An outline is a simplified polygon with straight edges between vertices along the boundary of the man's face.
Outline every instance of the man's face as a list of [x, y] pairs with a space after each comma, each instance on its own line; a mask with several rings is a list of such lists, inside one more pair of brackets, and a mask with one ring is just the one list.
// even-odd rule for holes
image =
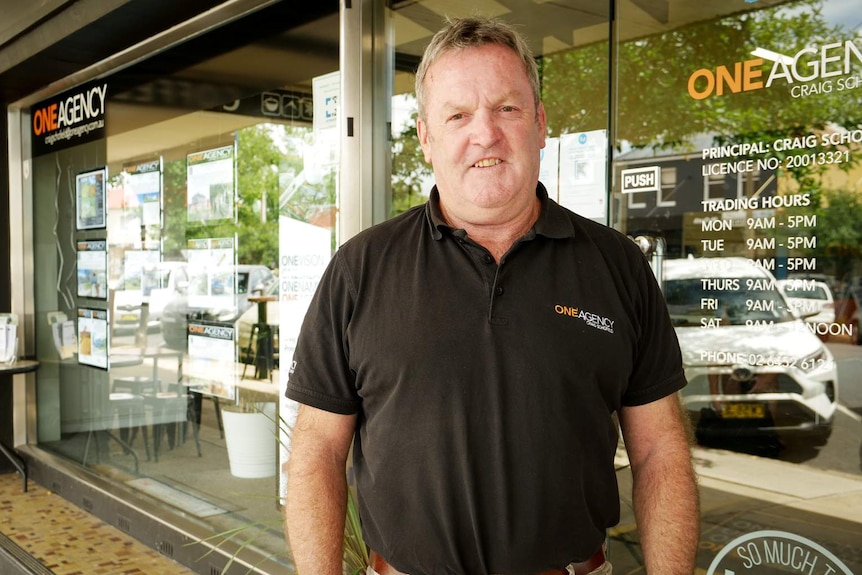
[[512, 50], [498, 44], [447, 52], [429, 68], [425, 81], [426, 96], [425, 119], [417, 122], [418, 134], [425, 158], [432, 166], [445, 213], [460, 221], [475, 224], [492, 224], [501, 222], [522, 210], [534, 200], [540, 160], [540, 150], [545, 144], [546, 119], [543, 107], [536, 108], [530, 84], [522, 62]]

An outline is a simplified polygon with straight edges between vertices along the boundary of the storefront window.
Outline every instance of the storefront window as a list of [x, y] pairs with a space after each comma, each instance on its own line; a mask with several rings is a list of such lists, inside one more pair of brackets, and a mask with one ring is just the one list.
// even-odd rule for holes
[[243, 533], [275, 566], [288, 564], [279, 511], [281, 452], [276, 423], [290, 418], [281, 402], [286, 378], [281, 361], [289, 362], [304, 309], [336, 244], [338, 145], [336, 126], [338, 89], [338, 4], [307, 11], [310, 17], [261, 36], [261, 26], [239, 22], [213, 32], [206, 44], [194, 41], [32, 107], [41, 136], [51, 135], [50, 110], [75, 102], [100, 104], [89, 134], [39, 139], [34, 146], [33, 172], [37, 354], [42, 364], [37, 383], [39, 445], [88, 470], [216, 532], [254, 524], [260, 527]]
[[[846, 477], [860, 475], [860, 397], [857, 383], [861, 354], [857, 309], [862, 281], [860, 168], [859, 97], [862, 51], [854, 3], [836, 0], [781, 3], [737, 2], [720, 17], [670, 10], [644, 17], [641, 8], [621, 2], [618, 12], [616, 59], [617, 110], [611, 224], [630, 235], [644, 237], [682, 347], [689, 383], [681, 395], [695, 430], [704, 501], [704, 534], [698, 566], [716, 573], [787, 573], [789, 558], [771, 551], [783, 549], [807, 553], [807, 563], [792, 566], [805, 573], [859, 572], [859, 540], [861, 516], [811, 501], [810, 480], [833, 495], [847, 488]], [[746, 495], [737, 497], [711, 481], [729, 472]], [[803, 499], [785, 508], [774, 498], [790, 494]]]
[[[703, 506], [700, 569], [708, 573], [862, 573], [862, 517], [840, 497], [860, 490], [862, 421], [860, 306], [862, 299], [862, 130], [862, 53], [857, 2], [842, 0], [691, 2], [549, 2], [526, 0], [458, 6], [423, 0], [393, 0], [374, 34], [392, 78], [374, 75], [374, 93], [391, 80], [391, 188], [374, 186], [373, 211], [394, 216], [426, 200], [434, 180], [417, 141], [412, 76], [425, 47], [447, 18], [480, 13], [513, 22], [528, 40], [538, 62], [549, 128], [539, 176], [552, 198], [573, 211], [626, 233], [642, 246], [662, 287], [680, 341], [689, 382], [681, 397], [692, 423]], [[258, 523], [253, 546], [272, 559], [262, 569], [277, 573], [288, 565], [280, 522], [278, 462], [285, 456], [272, 424], [291, 417], [281, 399], [298, 327], [319, 275], [338, 243], [339, 202], [339, 5], [294, 7], [296, 19], [258, 17], [254, 26], [235, 21], [33, 106], [28, 119], [32, 125], [33, 244], [39, 448], [214, 532]], [[615, 572], [637, 572], [644, 567], [627, 490], [630, 480], [623, 444], [617, 454], [624, 518], [608, 535]], [[259, 455], [235, 442], [232, 418], [261, 415], [241, 428], [262, 430]], [[379, 108], [358, 107], [357, 127], [379, 129]], [[71, 132], [56, 129], [58, 109], [89, 120]], [[362, 161], [387, 161], [363, 148]]]

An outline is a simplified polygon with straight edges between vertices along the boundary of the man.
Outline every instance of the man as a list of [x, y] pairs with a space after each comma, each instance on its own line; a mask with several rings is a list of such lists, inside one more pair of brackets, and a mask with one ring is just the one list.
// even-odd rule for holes
[[616, 411], [632, 465], [635, 512], [648, 573], [659, 575], [692, 574], [698, 528], [697, 495], [690, 459], [689, 442], [676, 394], [685, 383], [678, 346], [661, 294], [642, 254], [627, 237], [578, 216], [549, 200], [537, 177], [546, 124], [535, 63], [524, 42], [509, 26], [494, 20], [471, 18], [456, 21], [433, 37], [417, 73], [418, 133], [425, 157], [434, 168], [436, 183], [428, 203], [356, 236], [335, 254], [308, 312], [296, 350], [286, 395], [301, 403], [288, 466], [287, 531], [299, 575], [340, 575], [346, 494], [345, 465], [351, 442], [363, 534], [373, 554], [369, 574], [445, 575], [611, 573], [602, 551], [607, 529], [619, 521], [619, 501], [613, 464], [617, 438]]

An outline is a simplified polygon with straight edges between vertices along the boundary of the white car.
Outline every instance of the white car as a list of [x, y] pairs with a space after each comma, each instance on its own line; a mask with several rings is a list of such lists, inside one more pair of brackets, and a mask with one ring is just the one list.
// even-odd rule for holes
[[776, 281], [793, 310], [808, 323], [821, 323], [830, 324], [836, 321], [833, 293], [826, 282], [806, 279], [788, 279]]
[[681, 393], [683, 403], [695, 423], [698, 439], [771, 433], [779, 436], [800, 435], [816, 443], [823, 443], [829, 437], [837, 404], [838, 386], [837, 369], [831, 353], [791, 308], [770, 272], [743, 257], [665, 260], [663, 270], [663, 287], [671, 318], [680, 341], [688, 383]]

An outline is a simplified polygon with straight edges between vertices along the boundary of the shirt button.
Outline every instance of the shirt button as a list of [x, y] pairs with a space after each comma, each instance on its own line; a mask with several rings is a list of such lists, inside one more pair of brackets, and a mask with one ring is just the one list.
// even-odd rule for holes
[[499, 286], [495, 288], [495, 292], [497, 296], [499, 296], [503, 295], [504, 292], [504, 288], [500, 286]]
[[493, 258], [489, 255], [486, 254], [484, 257], [484, 263], [489, 264], [493, 262]]

